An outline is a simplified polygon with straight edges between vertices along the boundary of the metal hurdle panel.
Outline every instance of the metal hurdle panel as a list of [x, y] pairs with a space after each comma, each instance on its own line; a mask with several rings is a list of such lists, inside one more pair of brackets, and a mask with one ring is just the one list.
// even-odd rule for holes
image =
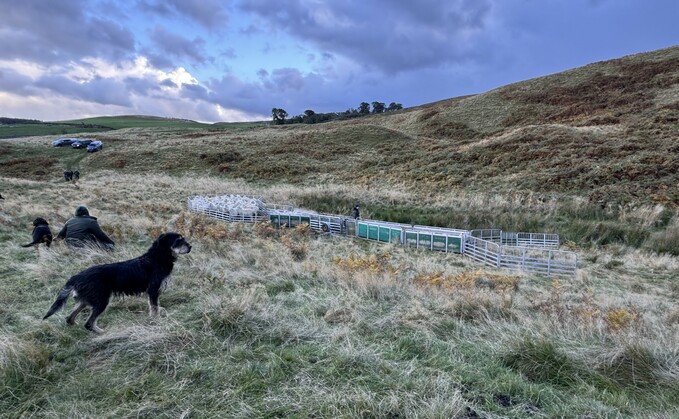
[[558, 234], [542, 233], [512, 232], [504, 232], [500, 233], [502, 237], [501, 241], [503, 245], [526, 247], [557, 248], [560, 246], [560, 238]]
[[[380, 222], [369, 220], [357, 220], [352, 222], [355, 224], [356, 237], [387, 243], [392, 243], [401, 244], [403, 232], [406, 225], [396, 223]], [[348, 221], [346, 225], [350, 225]]]
[[327, 232], [335, 234], [346, 234], [346, 221], [347, 217], [315, 213], [303, 211], [292, 211], [274, 209], [270, 210], [269, 219], [275, 227], [293, 227], [303, 223], [307, 223], [313, 231], [320, 232]]
[[502, 230], [498, 229], [478, 229], [474, 230], [470, 230], [470, 236], [484, 240], [501, 243], [502, 237]]
[[[345, 229], [343, 221], [344, 221], [345, 217], [341, 216], [337, 216], [317, 214], [311, 214], [310, 217], [310, 228], [315, 231], [320, 232], [329, 232], [335, 234], [344, 234]], [[325, 231], [327, 227], [329, 231]]]
[[278, 228], [283, 227], [294, 227], [301, 224], [310, 224], [310, 215], [306, 214], [284, 213], [278, 212], [274, 212], [269, 215], [269, 220], [272, 224], [274, 226]]
[[501, 246], [501, 255], [498, 267], [512, 269], [519, 269], [538, 273], [549, 276], [574, 276], [576, 272], [578, 261], [577, 254], [573, 252], [529, 247]]
[[402, 245], [413, 248], [455, 253], [463, 253], [466, 231], [440, 228], [425, 229], [423, 225], [415, 227], [409, 225], [396, 223], [386, 223], [368, 220], [356, 221], [356, 236], [360, 238], [386, 243], [393, 243]]
[[574, 276], [576, 272], [578, 263], [577, 254], [573, 252], [539, 248], [533, 247], [503, 246], [493, 242], [475, 237], [469, 236], [465, 244], [464, 255], [476, 261], [489, 266], [500, 268], [524, 270], [538, 273], [549, 276]]
[[490, 266], [499, 267], [500, 256], [501, 252], [501, 247], [499, 244], [486, 240], [468, 235], [464, 248], [464, 255], [480, 263]]

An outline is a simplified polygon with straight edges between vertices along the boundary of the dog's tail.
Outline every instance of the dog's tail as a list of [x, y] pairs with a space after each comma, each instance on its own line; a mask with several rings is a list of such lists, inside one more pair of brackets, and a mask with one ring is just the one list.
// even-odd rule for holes
[[73, 289], [73, 285], [67, 283], [62, 289], [59, 293], [56, 300], [52, 305], [43, 319], [44, 320], [51, 316], [63, 307]]
[[41, 242], [37, 242], [35, 241], [33, 242], [32, 242], [28, 244], [21, 245], [21, 247], [30, 247], [40, 243]]

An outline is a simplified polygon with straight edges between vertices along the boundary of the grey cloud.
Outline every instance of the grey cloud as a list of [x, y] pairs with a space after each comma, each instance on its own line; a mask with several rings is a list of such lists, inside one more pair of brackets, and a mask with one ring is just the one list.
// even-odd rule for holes
[[111, 58], [115, 59], [131, 56], [135, 50], [134, 39], [132, 33], [120, 25], [110, 20], [91, 16], [84, 13], [87, 3], [81, 0], [59, 1], [24, 0], [20, 1], [0, 0], [0, 8], [4, 16], [0, 20], [0, 37], [4, 46], [0, 49], [0, 58], [29, 60], [44, 64], [63, 63], [86, 56]]
[[253, 13], [269, 25], [272, 30], [281, 30], [299, 38], [312, 42], [325, 51], [342, 54], [366, 66], [378, 68], [384, 72], [392, 74], [405, 70], [430, 67], [468, 59], [477, 55], [474, 50], [475, 40], [474, 35], [481, 32], [492, 9], [491, 0], [450, 0], [446, 1], [426, 0], [415, 2], [411, 0], [376, 0], [369, 2], [354, 0], [336, 2], [312, 3], [302, 0], [288, 1], [284, 7], [279, 7], [279, 3], [272, 0], [249, 0], [240, 4], [244, 10]]
[[293, 68], [274, 69], [270, 78], [273, 85], [277, 87], [279, 91], [296, 90], [301, 90], [304, 86], [305, 80], [300, 71]]
[[319, 75], [314, 73], [304, 74], [295, 69], [286, 68], [272, 70], [270, 74], [262, 69], [258, 73], [260, 80], [255, 83], [248, 83], [232, 75], [226, 75], [219, 79], [212, 79], [206, 84], [209, 94], [206, 100], [220, 104], [222, 107], [241, 110], [251, 114], [268, 115], [272, 107], [282, 107], [292, 114], [302, 113], [306, 109], [312, 109], [323, 112], [341, 111], [346, 109], [347, 97], [353, 95], [347, 91], [347, 86], [342, 83], [328, 83]]
[[103, 78], [97, 78], [85, 83], [79, 83], [63, 76], [45, 76], [35, 81], [35, 86], [41, 88], [46, 89], [64, 96], [74, 99], [93, 102], [106, 105], [130, 106], [131, 102], [126, 87], [122, 82], [111, 79]]
[[207, 28], [212, 29], [228, 24], [228, 14], [227, 10], [230, 2], [221, 0], [174, 0], [152, 1], [141, 0], [137, 3], [140, 10], [167, 17], [168, 16], [177, 15], [185, 17]]
[[203, 100], [208, 101], [210, 100], [207, 89], [201, 85], [191, 84], [182, 84], [181, 91], [182, 97], [183, 97], [195, 100]]
[[161, 27], [157, 27], [151, 32], [150, 36], [160, 53], [155, 55], [163, 57], [169, 56], [179, 58], [188, 58], [195, 62], [204, 64], [207, 60], [204, 52], [206, 43], [202, 38], [197, 37], [192, 40], [187, 39], [180, 35], [168, 31]]
[[137, 77], [126, 77], [123, 81], [128, 91], [134, 93], [138, 95], [148, 95], [159, 88], [163, 83], [159, 83], [157, 79], [148, 77], [143, 78]]
[[169, 79], [165, 79], [160, 82], [160, 85], [168, 87], [175, 88], [179, 86], [171, 80]]
[[137, 2], [137, 6], [140, 11], [152, 14], [155, 14], [166, 17], [173, 15], [173, 9], [169, 6], [168, 2], [159, 1], [157, 2], [141, 0]]
[[32, 79], [18, 73], [11, 69], [0, 68], [0, 92], [6, 92], [21, 95], [29, 95], [31, 92]]
[[225, 48], [220, 52], [220, 56], [232, 59], [235, 59], [237, 56], [235, 50], [232, 48]]
[[211, 79], [205, 84], [209, 92], [208, 99], [210, 102], [217, 103], [225, 108], [238, 109], [247, 113], [262, 114], [268, 114], [272, 106], [269, 99], [265, 97], [265, 92], [259, 84], [255, 83], [247, 83], [230, 74], [226, 74], [219, 79]]

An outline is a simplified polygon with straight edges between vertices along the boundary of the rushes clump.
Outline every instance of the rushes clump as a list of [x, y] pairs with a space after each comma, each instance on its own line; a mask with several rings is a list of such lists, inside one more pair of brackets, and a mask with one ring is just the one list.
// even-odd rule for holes
[[0, 338], [0, 406], [5, 412], [12, 411], [14, 406], [30, 394], [35, 386], [45, 379], [50, 362], [49, 357], [49, 352], [46, 346], [40, 344], [14, 339], [10, 339], [3, 334]]

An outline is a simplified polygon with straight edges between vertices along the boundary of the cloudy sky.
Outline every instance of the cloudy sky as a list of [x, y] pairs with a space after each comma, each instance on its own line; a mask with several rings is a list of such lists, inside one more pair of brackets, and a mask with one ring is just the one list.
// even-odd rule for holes
[[183, 118], [209, 122], [269, 119], [272, 107], [283, 108], [292, 116], [308, 109], [320, 112], [343, 111], [364, 101], [399, 102], [408, 107], [457, 96], [483, 92], [502, 85], [599, 61], [679, 44], [679, 0], [207, 0], [0, 0], [0, 116], [48, 120], [60, 120], [103, 115], [139, 114]]

